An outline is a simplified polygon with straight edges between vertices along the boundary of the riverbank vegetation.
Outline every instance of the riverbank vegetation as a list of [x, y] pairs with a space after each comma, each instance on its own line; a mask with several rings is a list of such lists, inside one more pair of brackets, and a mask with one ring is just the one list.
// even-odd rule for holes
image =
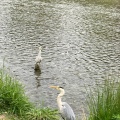
[[65, 3], [70, 2], [76, 2], [82, 4], [96, 4], [106, 6], [118, 6], [119, 8], [120, 4], [120, 0], [62, 0], [58, 1], [54, 0], [43, 0], [41, 1], [48, 2], [58, 2], [62, 3], [67, 2]]
[[0, 119], [9, 120], [58, 120], [58, 112], [57, 110], [53, 110], [49, 108], [44, 107], [38, 108], [37, 108], [31, 103], [26, 95], [25, 95], [23, 86], [15, 79], [13, 78], [3, 70], [0, 70]]
[[118, 0], [84, 0], [87, 1], [89, 3], [91, 3], [103, 5], [119, 5], [120, 3], [120, 1]]
[[108, 79], [104, 81], [102, 85], [98, 84], [92, 92], [92, 89], [89, 95], [88, 103], [89, 109], [89, 114], [90, 112], [88, 120], [120, 120], [120, 82], [114, 80]]

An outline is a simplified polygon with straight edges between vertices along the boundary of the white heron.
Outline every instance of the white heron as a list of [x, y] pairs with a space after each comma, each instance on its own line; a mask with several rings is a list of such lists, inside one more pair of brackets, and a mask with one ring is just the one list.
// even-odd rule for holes
[[69, 105], [68, 103], [64, 102], [61, 101], [62, 96], [66, 93], [65, 92], [63, 88], [64, 87], [54, 86], [50, 86], [50, 88], [54, 88], [60, 91], [60, 93], [57, 97], [57, 102], [59, 109], [60, 112], [63, 119], [66, 120], [75, 120], [75, 115], [72, 109]]
[[40, 63], [42, 59], [41, 54], [42, 47], [40, 45], [39, 50], [39, 52], [37, 56], [36, 55], [35, 64], [35, 70], [39, 70], [40, 68]]

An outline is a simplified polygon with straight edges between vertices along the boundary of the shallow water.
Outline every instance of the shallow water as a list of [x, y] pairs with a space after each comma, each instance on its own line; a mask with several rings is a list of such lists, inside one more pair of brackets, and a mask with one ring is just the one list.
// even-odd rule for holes
[[[63, 99], [63, 100], [68, 102], [72, 107], [75, 113], [78, 117], [82, 116], [82, 108], [86, 107], [85, 100], [87, 94], [84, 86], [91, 88], [95, 85], [96, 80], [99, 82], [103, 81], [107, 76], [111, 76], [117, 79], [120, 77], [120, 27], [120, 10], [116, 8], [106, 8], [102, 6], [98, 5], [71, 3], [48, 3], [33, 0], [29, 1], [26, 0], [20, 1], [5, 0], [0, 3], [0, 59], [1, 67], [4, 57], [5, 59], [5, 66], [10, 69], [11, 72], [25, 87], [26, 94], [29, 96], [30, 100], [38, 105], [44, 101], [44, 105], [50, 107], [57, 108], [56, 98], [58, 92], [49, 88], [50, 85], [57, 85], [62, 86], [66, 89], [66, 94]], [[43, 47], [42, 54], [43, 59], [41, 63], [41, 71], [34, 72], [35, 57], [36, 57], [38, 53], [38, 48], [40, 45]]]

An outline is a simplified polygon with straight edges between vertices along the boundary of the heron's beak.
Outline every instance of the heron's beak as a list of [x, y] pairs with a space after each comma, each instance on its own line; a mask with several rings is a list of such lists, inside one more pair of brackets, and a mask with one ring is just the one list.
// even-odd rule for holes
[[54, 88], [58, 90], [59, 86], [50, 86], [50, 88]]

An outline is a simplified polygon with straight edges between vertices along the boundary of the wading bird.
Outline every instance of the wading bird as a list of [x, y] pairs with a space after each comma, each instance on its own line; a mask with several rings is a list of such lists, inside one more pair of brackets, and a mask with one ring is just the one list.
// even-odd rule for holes
[[66, 120], [75, 120], [75, 115], [72, 109], [69, 105], [68, 103], [64, 102], [61, 101], [62, 96], [66, 93], [65, 92], [63, 88], [58, 86], [50, 86], [50, 88], [54, 88], [60, 91], [60, 93], [57, 97], [57, 102], [59, 109], [60, 112], [63, 119]]
[[35, 64], [35, 70], [39, 70], [40, 68], [40, 63], [42, 59], [41, 54], [42, 47], [40, 45], [39, 50], [39, 52], [37, 56], [36, 55]]

